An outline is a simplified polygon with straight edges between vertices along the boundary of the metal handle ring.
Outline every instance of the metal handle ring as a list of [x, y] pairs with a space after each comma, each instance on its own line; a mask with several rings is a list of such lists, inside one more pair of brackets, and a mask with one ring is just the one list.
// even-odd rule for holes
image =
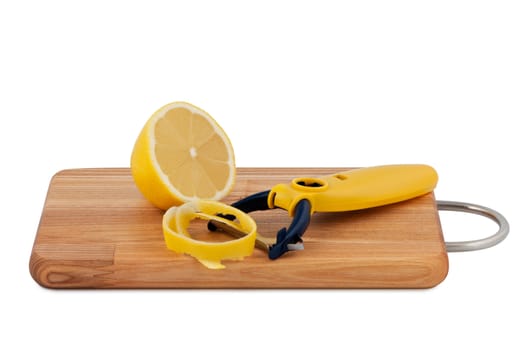
[[466, 212], [483, 216], [492, 220], [499, 225], [498, 231], [494, 234], [485, 238], [476, 240], [452, 242], [445, 242], [447, 252], [459, 252], [479, 250], [491, 247], [496, 245], [505, 239], [509, 232], [509, 223], [503, 215], [492, 209], [479, 205], [469, 203], [453, 201], [437, 201], [437, 206], [438, 210], [445, 211]]

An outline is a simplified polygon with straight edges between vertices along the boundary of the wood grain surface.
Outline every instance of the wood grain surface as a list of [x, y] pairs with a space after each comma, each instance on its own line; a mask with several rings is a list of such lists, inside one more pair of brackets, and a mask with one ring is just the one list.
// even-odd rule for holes
[[[336, 213], [315, 213], [304, 236], [305, 250], [288, 253], [273, 262], [263, 252], [256, 249], [253, 255], [241, 261], [223, 261], [228, 268], [221, 270], [209, 270], [191, 257], [174, 253], [165, 247], [161, 225], [162, 211], [149, 204], [135, 188], [129, 169], [123, 168], [62, 170], [52, 178], [30, 258], [30, 273], [36, 282], [47, 288], [430, 288], [443, 281], [448, 272], [448, 261], [433, 193], [401, 203], [360, 211]], [[319, 176], [339, 172], [340, 168], [239, 168], [235, 189], [224, 201], [230, 203], [252, 193], [268, 189], [273, 185], [300, 176]], [[277, 209], [253, 213], [261, 235], [273, 237], [281, 227], [288, 226], [291, 220], [285, 211]], [[204, 224], [193, 229], [201, 239], [227, 239], [220, 234], [205, 232]]]

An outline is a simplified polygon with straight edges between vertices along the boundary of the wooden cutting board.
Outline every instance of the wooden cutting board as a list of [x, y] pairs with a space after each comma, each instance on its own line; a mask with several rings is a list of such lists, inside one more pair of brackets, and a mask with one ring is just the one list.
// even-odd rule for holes
[[[241, 261], [224, 261], [227, 269], [210, 271], [190, 256], [176, 254], [165, 247], [161, 224], [163, 212], [146, 201], [135, 187], [129, 169], [121, 168], [107, 169], [77, 169], [61, 171], [52, 178], [30, 259], [30, 273], [37, 283], [48, 288], [430, 288], [442, 282], [448, 273], [448, 260], [435, 201], [433, 193], [401, 203], [361, 211], [337, 213], [315, 213], [304, 236], [305, 250], [289, 253], [276, 260], [269, 260], [265, 253], [256, 249], [253, 255]], [[319, 176], [339, 172], [340, 168], [239, 168], [237, 176], [236, 186], [225, 202], [230, 203], [255, 192], [269, 189], [275, 184], [301, 176]], [[261, 235], [273, 237], [280, 228], [289, 225], [291, 219], [284, 210], [277, 209], [252, 213]], [[219, 233], [203, 233], [199, 238], [219, 239]]]

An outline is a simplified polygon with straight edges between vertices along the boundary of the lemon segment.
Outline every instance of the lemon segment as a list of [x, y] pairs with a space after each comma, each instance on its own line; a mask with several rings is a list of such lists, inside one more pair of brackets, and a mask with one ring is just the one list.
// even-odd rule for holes
[[133, 150], [131, 160], [131, 169], [134, 180], [138, 188], [145, 197], [158, 208], [165, 209], [196, 199], [219, 200], [227, 195], [233, 187], [235, 180], [235, 163], [233, 147], [228, 137], [224, 131], [214, 119], [204, 111], [186, 102], [174, 102], [164, 106], [154, 113], [147, 122], [138, 137]]

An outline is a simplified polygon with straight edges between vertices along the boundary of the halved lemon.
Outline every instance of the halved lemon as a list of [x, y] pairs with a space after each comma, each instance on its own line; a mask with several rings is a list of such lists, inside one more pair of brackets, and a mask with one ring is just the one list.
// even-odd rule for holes
[[235, 161], [233, 147], [226, 133], [212, 117], [200, 108], [185, 102], [174, 102], [164, 106], [155, 112], [146, 123], [135, 144], [131, 158], [131, 170], [135, 184], [141, 192], [152, 204], [161, 209], [166, 209], [195, 199], [219, 200], [227, 195], [233, 187], [235, 180]]

